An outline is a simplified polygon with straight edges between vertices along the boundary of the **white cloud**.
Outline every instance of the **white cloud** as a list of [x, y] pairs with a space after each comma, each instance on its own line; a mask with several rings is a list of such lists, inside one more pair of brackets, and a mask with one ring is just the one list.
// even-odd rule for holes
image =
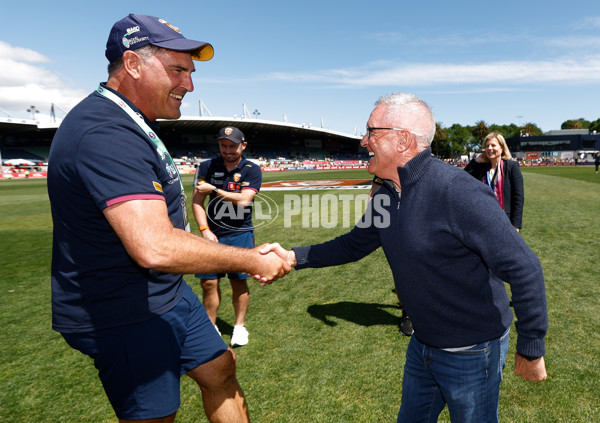
[[426, 36], [412, 34], [414, 33], [407, 34], [399, 32], [387, 32], [385, 33], [376, 33], [365, 36], [366, 38], [384, 44], [399, 44], [411, 46], [459, 47], [478, 45], [486, 45], [519, 41], [523, 41], [526, 36], [525, 34], [509, 34], [493, 32], [453, 33], [447, 33], [433, 34], [429, 32]]
[[[70, 88], [66, 79], [55, 73], [44, 68], [43, 64], [51, 62], [48, 58], [33, 50], [12, 46], [0, 40], [0, 108], [13, 114], [17, 117], [22, 117], [27, 114], [26, 109], [33, 105], [42, 112], [49, 113], [52, 102], [67, 111], [85, 96], [87, 92]], [[56, 110], [57, 115], [60, 110]]]
[[15, 47], [10, 45], [6, 42], [0, 41], [0, 57], [4, 58], [9, 57], [13, 60], [18, 61], [36, 63], [44, 62], [48, 62], [50, 60], [43, 55], [33, 50], [19, 47]]
[[600, 28], [600, 17], [587, 17], [581, 21], [576, 27], [579, 29], [587, 29]]
[[61, 110], [67, 111], [80, 101], [87, 93], [62, 88], [44, 87], [38, 84], [33, 83], [20, 86], [0, 87], [0, 107], [12, 113], [17, 117], [27, 116], [27, 118], [32, 117], [25, 111], [33, 105], [43, 113], [50, 113], [51, 105], [56, 104], [55, 111], [57, 115], [65, 115]]
[[[600, 50], [600, 36], [581, 36], [574, 35], [570, 36], [566, 36], [561, 38], [552, 38], [545, 41], [548, 46], [559, 47], [572, 51], [577, 51], [577, 54], [582, 55], [588, 54], [591, 52], [595, 52]], [[600, 22], [598, 26], [600, 27]]]
[[500, 83], [508, 85], [537, 85], [541, 83], [553, 83], [584, 84], [600, 82], [600, 56], [580, 60], [566, 59], [559, 59], [543, 61], [502, 61], [472, 64], [442, 63], [418, 63], [403, 65], [379, 62], [363, 68], [326, 70], [309, 73], [272, 73], [266, 78], [288, 82], [308, 82], [346, 87], [393, 86], [409, 85], [414, 86], [444, 86], [460, 84], [481, 84]]

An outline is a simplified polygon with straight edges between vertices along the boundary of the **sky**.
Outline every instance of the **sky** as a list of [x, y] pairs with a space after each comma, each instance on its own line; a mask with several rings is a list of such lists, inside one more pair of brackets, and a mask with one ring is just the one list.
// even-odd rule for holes
[[558, 129], [565, 120], [582, 118], [592, 121], [600, 118], [600, 11], [596, 1], [506, 0], [501, 2], [429, 0], [417, 1], [397, 0], [207, 1], [199, 0], [174, 2], [147, 0], [141, 3], [107, 0], [101, 2], [32, 0], [26, 1], [0, 0], [3, 19], [0, 28], [0, 116], [39, 120], [41, 125], [49, 124], [52, 103], [58, 120], [107, 78], [104, 51], [111, 25], [131, 12], [157, 16], [178, 27], [186, 38], [212, 43], [216, 54], [210, 62], [195, 62], [194, 91], [185, 96], [181, 116], [199, 116], [201, 107], [205, 116], [242, 118], [244, 107], [250, 114], [245, 117], [309, 125], [361, 136], [375, 101], [382, 95], [397, 92], [411, 92], [427, 102], [441, 126], [472, 125], [481, 120], [492, 125], [535, 123], [544, 131]]

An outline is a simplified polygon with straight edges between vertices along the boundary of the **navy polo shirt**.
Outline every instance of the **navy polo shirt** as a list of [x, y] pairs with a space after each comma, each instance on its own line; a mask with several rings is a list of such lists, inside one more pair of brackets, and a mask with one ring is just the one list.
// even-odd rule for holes
[[[184, 229], [184, 218], [181, 207], [182, 199], [179, 177], [171, 162], [159, 153], [155, 145], [131, 118], [112, 101], [94, 92], [72, 109], [60, 126], [51, 144], [48, 173], [48, 188], [54, 227], [51, 279], [52, 293], [53, 328], [60, 332], [83, 332], [141, 322], [162, 314], [174, 307], [183, 295], [183, 275], [162, 273], [142, 268], [131, 258], [103, 214], [103, 210], [110, 205], [131, 200], [157, 199], [166, 202], [170, 219], [176, 228]], [[143, 117], [140, 111], [124, 97], [113, 91], [137, 113]]]
[[[203, 180], [225, 191], [239, 193], [244, 189], [251, 189], [258, 193], [262, 182], [262, 173], [259, 166], [243, 158], [234, 170], [229, 172], [226, 167], [222, 156], [214, 159], [202, 162], [197, 169], [194, 180], [194, 188], [199, 180]], [[241, 208], [219, 198], [215, 194], [211, 193], [208, 205], [206, 209], [208, 224], [211, 231], [218, 237], [232, 236], [244, 232], [253, 231], [252, 216], [252, 206]]]

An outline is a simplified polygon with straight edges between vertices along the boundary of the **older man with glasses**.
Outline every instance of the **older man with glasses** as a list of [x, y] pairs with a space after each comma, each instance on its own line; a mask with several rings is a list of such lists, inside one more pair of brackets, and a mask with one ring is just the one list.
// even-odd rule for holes
[[392, 270], [397, 292], [412, 320], [414, 331], [408, 346], [402, 389], [402, 401], [397, 422], [435, 422], [446, 404], [453, 422], [477, 423], [498, 421], [499, 391], [509, 343], [509, 330], [513, 316], [503, 280], [510, 284], [515, 313], [517, 337], [514, 373], [527, 380], [540, 381], [546, 378], [544, 359], [546, 334], [548, 322], [544, 278], [540, 262], [511, 224], [490, 190], [465, 172], [432, 157], [430, 146], [435, 130], [435, 121], [428, 105], [414, 95], [401, 93], [380, 97], [370, 117], [362, 145], [374, 154], [369, 163], [369, 172], [384, 180], [382, 187], [376, 192], [362, 220], [348, 233], [323, 244], [294, 248], [289, 252], [276, 243], [264, 248], [263, 253], [275, 251], [297, 269], [333, 266], [359, 260], [381, 246]]

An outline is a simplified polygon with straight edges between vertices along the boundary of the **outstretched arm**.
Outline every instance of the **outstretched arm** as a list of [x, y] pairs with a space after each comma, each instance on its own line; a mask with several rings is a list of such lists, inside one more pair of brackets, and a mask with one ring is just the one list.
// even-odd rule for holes
[[291, 267], [274, 253], [264, 254], [259, 253], [259, 248], [249, 249], [233, 247], [216, 243], [174, 227], [169, 218], [165, 201], [160, 200], [133, 200], [112, 205], [104, 209], [104, 214], [131, 257], [142, 267], [168, 273], [184, 273], [246, 272], [253, 275], [262, 282], [271, 282], [289, 273]]

